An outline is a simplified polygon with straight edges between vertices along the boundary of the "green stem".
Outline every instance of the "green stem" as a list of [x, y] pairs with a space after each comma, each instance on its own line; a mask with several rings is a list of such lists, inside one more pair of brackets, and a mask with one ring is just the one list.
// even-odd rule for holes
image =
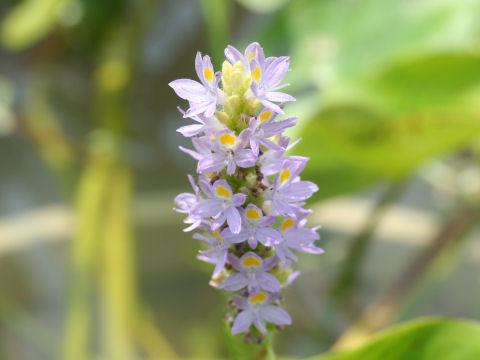
[[228, 351], [230, 360], [275, 360], [276, 358], [273, 347], [274, 330], [270, 330], [263, 340], [260, 344], [252, 343], [245, 343], [243, 334], [235, 335], [231, 335], [231, 327], [226, 320], [224, 323], [224, 331], [227, 349]]

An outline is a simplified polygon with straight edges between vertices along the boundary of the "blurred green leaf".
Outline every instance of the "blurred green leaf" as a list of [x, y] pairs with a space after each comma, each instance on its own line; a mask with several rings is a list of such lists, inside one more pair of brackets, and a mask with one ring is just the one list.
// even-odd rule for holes
[[[292, 49], [292, 66], [295, 70], [291, 75], [315, 84], [331, 92], [336, 85], [349, 86], [353, 84], [361, 86], [360, 78], [366, 74], [375, 74], [390, 64], [398, 63], [402, 59], [417, 58], [441, 52], [460, 52], [473, 49], [478, 42], [479, 29], [477, 25], [480, 19], [480, 3], [471, 1], [432, 1], [367, 0], [359, 2], [300, 0], [292, 3], [286, 10], [288, 31], [291, 35], [289, 39]], [[286, 40], [278, 37], [279, 43]]]
[[207, 33], [213, 57], [217, 67], [220, 66], [223, 58], [223, 50], [229, 42], [231, 29], [230, 28], [230, 16], [231, 0], [200, 0], [205, 20]]
[[464, 110], [460, 111], [444, 110], [440, 112], [426, 111], [412, 113], [399, 117], [392, 117], [360, 104], [327, 107], [311, 119], [300, 135], [303, 139], [296, 149], [297, 153], [312, 157], [305, 171], [305, 178], [310, 178], [322, 185], [317, 196], [325, 197], [356, 190], [378, 180], [388, 178], [400, 178], [406, 175], [427, 159], [449, 152], [478, 139], [480, 132], [479, 112]]
[[260, 1], [256, 0], [236, 0], [241, 4], [252, 12], [265, 13], [273, 12], [277, 10], [291, 0], [264, 0]]
[[452, 105], [468, 92], [480, 85], [480, 55], [468, 53], [450, 54], [439, 54], [407, 61], [389, 67], [375, 75], [370, 84], [370, 91], [374, 92], [376, 97], [393, 110], [410, 111], [430, 107], [437, 107], [447, 104]]
[[310, 360], [347, 360], [351, 359], [372, 360], [406, 360], [471, 360], [480, 358], [480, 327], [478, 323], [454, 319], [432, 318], [411, 321], [388, 330], [372, 338], [368, 343], [353, 351], [347, 351], [313, 358]]
[[296, 105], [291, 105], [302, 120], [290, 135], [303, 137], [304, 141], [294, 151], [312, 157], [304, 176], [312, 178], [322, 185], [318, 196], [324, 197], [357, 190], [381, 179], [403, 177], [429, 158], [442, 155], [468, 145], [479, 137], [477, 102], [472, 98], [477, 95], [480, 83], [480, 54], [477, 50], [479, 42], [480, 3], [469, 1], [424, 1], [368, 0], [357, 2], [298, 0], [291, 4], [271, 22], [281, 26], [281, 32], [274, 26], [265, 28], [263, 34], [266, 48], [288, 44], [292, 59], [292, 70], [286, 80], [292, 84], [291, 92], [303, 90]]
[[4, 46], [12, 50], [19, 50], [30, 45], [44, 36], [53, 29], [56, 23], [60, 3], [67, 2], [64, 0], [25, 0], [12, 9], [5, 17], [1, 27], [1, 39]]

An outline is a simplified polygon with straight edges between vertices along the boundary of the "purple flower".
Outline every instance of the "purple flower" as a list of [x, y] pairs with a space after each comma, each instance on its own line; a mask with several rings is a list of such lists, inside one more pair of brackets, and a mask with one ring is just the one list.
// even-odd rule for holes
[[210, 142], [210, 152], [200, 159], [197, 169], [198, 173], [205, 174], [219, 171], [226, 167], [227, 167], [226, 173], [230, 175], [234, 173], [237, 167], [247, 168], [254, 166], [257, 159], [257, 157], [251, 149], [246, 149], [244, 148], [247, 143], [250, 136], [250, 130], [246, 129], [239, 134], [238, 139], [234, 132], [228, 129], [224, 129], [217, 134], [215, 140], [209, 139], [204, 140]]
[[279, 325], [287, 325], [291, 324], [291, 317], [286, 311], [279, 307], [271, 304], [272, 301], [276, 300], [276, 296], [271, 294], [267, 294], [263, 292], [258, 292], [255, 296], [251, 296], [248, 298], [237, 296], [234, 299], [234, 304], [239, 308], [243, 310], [237, 316], [233, 324], [231, 333], [234, 335], [247, 331], [252, 324], [262, 333], [266, 335], [267, 331], [265, 321]]
[[199, 189], [197, 185], [196, 185], [192, 176], [188, 174], [188, 178], [193, 189], [195, 194], [189, 193], [182, 193], [176, 196], [174, 200], [175, 204], [179, 208], [173, 208], [176, 212], [188, 214], [187, 218], [183, 222], [191, 225], [183, 230], [183, 231], [187, 232], [199, 227], [202, 222], [202, 218], [198, 216], [191, 214], [191, 210], [195, 207], [201, 198], [199, 193]]
[[256, 249], [258, 241], [266, 246], [270, 246], [274, 243], [280, 240], [281, 236], [279, 232], [271, 227], [271, 226], [275, 224], [277, 219], [276, 216], [263, 216], [262, 210], [253, 204], [248, 204], [244, 211], [242, 211], [242, 230], [237, 235], [227, 230], [225, 234], [225, 237], [232, 241], [238, 242], [242, 242], [247, 240], [249, 245], [252, 249]]
[[299, 202], [310, 198], [314, 192], [318, 191], [318, 186], [309, 181], [301, 181], [298, 176], [305, 166], [308, 158], [294, 156], [296, 157], [289, 157], [285, 159], [279, 175], [275, 180], [273, 188], [268, 197], [273, 203], [276, 210], [280, 215], [285, 216], [295, 217], [295, 215], [300, 209], [303, 204]]
[[228, 251], [231, 244], [228, 240], [222, 239], [223, 231], [221, 234], [216, 230], [208, 230], [208, 236], [202, 235], [198, 233], [194, 234], [193, 238], [203, 241], [214, 247], [208, 250], [201, 250], [197, 256], [198, 259], [209, 263], [215, 264], [215, 268], [212, 276], [215, 277], [219, 275], [223, 269], [227, 261]]
[[219, 288], [229, 291], [236, 291], [247, 287], [250, 296], [254, 296], [262, 289], [269, 292], [279, 292], [281, 287], [280, 283], [276, 277], [268, 272], [270, 270], [274, 268], [278, 262], [278, 258], [275, 256], [263, 259], [255, 253], [250, 251], [246, 253], [240, 258], [230, 253], [227, 259], [238, 272], [230, 275], [220, 283]]
[[289, 249], [294, 249], [302, 252], [316, 254], [320, 254], [324, 252], [324, 250], [315, 246], [314, 242], [320, 238], [316, 228], [305, 228], [306, 219], [298, 220], [291, 218], [287, 218], [282, 223], [281, 227], [282, 241], [274, 246], [277, 254], [282, 261], [282, 263], [285, 263], [287, 258], [297, 261], [297, 256]]
[[196, 71], [201, 83], [190, 79], [179, 79], [169, 83], [179, 97], [189, 101], [190, 107], [184, 115], [184, 117], [188, 117], [200, 114], [204, 114], [206, 117], [210, 117], [215, 113], [218, 100], [218, 84], [221, 78], [221, 72], [214, 73], [213, 67], [210, 58], [207, 54], [202, 58], [201, 53], [198, 51], [195, 61], [195, 65]]
[[237, 208], [245, 202], [246, 198], [245, 194], [233, 194], [230, 186], [226, 180], [217, 180], [211, 185], [203, 187], [202, 188], [210, 198], [202, 200], [197, 204], [194, 207], [191, 212], [194, 216], [207, 217], [213, 217], [212, 229], [215, 230], [219, 228], [226, 220], [231, 232], [234, 233], [239, 233], [241, 229], [241, 217]]
[[250, 145], [254, 153], [258, 155], [259, 151], [259, 143], [267, 148], [279, 151], [286, 151], [281, 146], [267, 139], [275, 135], [280, 134], [286, 129], [295, 125], [297, 121], [296, 117], [287, 118], [283, 120], [275, 121], [276, 114], [268, 109], [264, 109], [257, 117], [250, 120], [249, 129], [251, 130]]
[[290, 101], [295, 101], [295, 98], [288, 94], [276, 91], [289, 85], [287, 84], [279, 85], [289, 69], [290, 60], [288, 56], [283, 56], [266, 62], [262, 57], [258, 56], [250, 61], [250, 67], [252, 76], [251, 89], [255, 97], [266, 107], [278, 113], [283, 114], [284, 112], [280, 107], [272, 102], [278, 102], [282, 103]]

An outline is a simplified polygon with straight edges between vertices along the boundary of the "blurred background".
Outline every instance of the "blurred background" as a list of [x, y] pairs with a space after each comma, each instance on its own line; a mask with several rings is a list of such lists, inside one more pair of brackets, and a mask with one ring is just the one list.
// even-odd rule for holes
[[291, 55], [291, 72], [287, 75], [288, 89], [298, 100], [285, 108], [287, 115], [300, 117], [290, 136], [304, 139], [293, 152], [311, 158], [302, 178], [316, 182], [321, 189], [310, 204], [315, 210], [309, 222], [322, 225], [320, 246], [327, 250], [323, 256], [300, 256], [301, 277], [286, 291], [286, 306], [295, 321], [276, 338], [276, 351], [287, 358], [302, 358], [326, 352], [333, 344], [352, 342], [394, 323], [426, 315], [439, 315], [478, 319], [480, 315], [480, 1], [476, 0], [97, 0], [0, 0], [0, 359], [211, 359], [227, 357], [222, 321], [226, 299], [208, 284], [211, 267], [194, 259], [200, 244], [183, 231], [182, 215], [172, 211], [175, 194], [190, 190], [186, 174], [195, 172], [194, 161], [176, 148], [190, 143], [174, 130], [186, 123], [175, 107], [185, 105], [166, 84], [177, 78], [195, 78], [194, 59], [197, 50], [211, 55], [216, 69], [220, 69], [226, 44], [241, 47], [258, 40], [268, 56]]

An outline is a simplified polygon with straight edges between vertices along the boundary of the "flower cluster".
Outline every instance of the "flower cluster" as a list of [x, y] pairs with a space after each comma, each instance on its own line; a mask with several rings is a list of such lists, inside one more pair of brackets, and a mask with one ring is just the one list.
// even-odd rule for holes
[[197, 160], [197, 179], [188, 176], [194, 192], [180, 194], [175, 199], [176, 211], [186, 214], [187, 231], [197, 230], [193, 237], [206, 243], [209, 248], [199, 252], [198, 258], [215, 265], [211, 282], [214, 287], [235, 293], [230, 302], [234, 318], [231, 333], [267, 333], [267, 323], [286, 325], [292, 323], [289, 314], [280, 307], [280, 290], [298, 277], [299, 271], [292, 272], [291, 264], [297, 261], [296, 251], [319, 254], [324, 251], [313, 244], [319, 239], [317, 228], [306, 228], [306, 217], [312, 211], [304, 208], [305, 202], [318, 188], [314, 183], [301, 180], [299, 176], [308, 161], [305, 157], [283, 155], [296, 143], [289, 145], [290, 139], [282, 133], [296, 124], [297, 118], [292, 116], [278, 121], [277, 116], [284, 114], [283, 108], [286, 102], [295, 100], [292, 96], [278, 91], [289, 84], [280, 84], [289, 69], [289, 57], [265, 57], [263, 50], [258, 43], [251, 43], [243, 54], [230, 45], [226, 49], [222, 71], [215, 72], [209, 57], [197, 53], [195, 67], [200, 82], [188, 79], [175, 80], [169, 84], [180, 97], [188, 101], [190, 107], [185, 111], [179, 109], [185, 118], [191, 118], [196, 123], [177, 129], [182, 135], [191, 138], [194, 149], [179, 148]]

